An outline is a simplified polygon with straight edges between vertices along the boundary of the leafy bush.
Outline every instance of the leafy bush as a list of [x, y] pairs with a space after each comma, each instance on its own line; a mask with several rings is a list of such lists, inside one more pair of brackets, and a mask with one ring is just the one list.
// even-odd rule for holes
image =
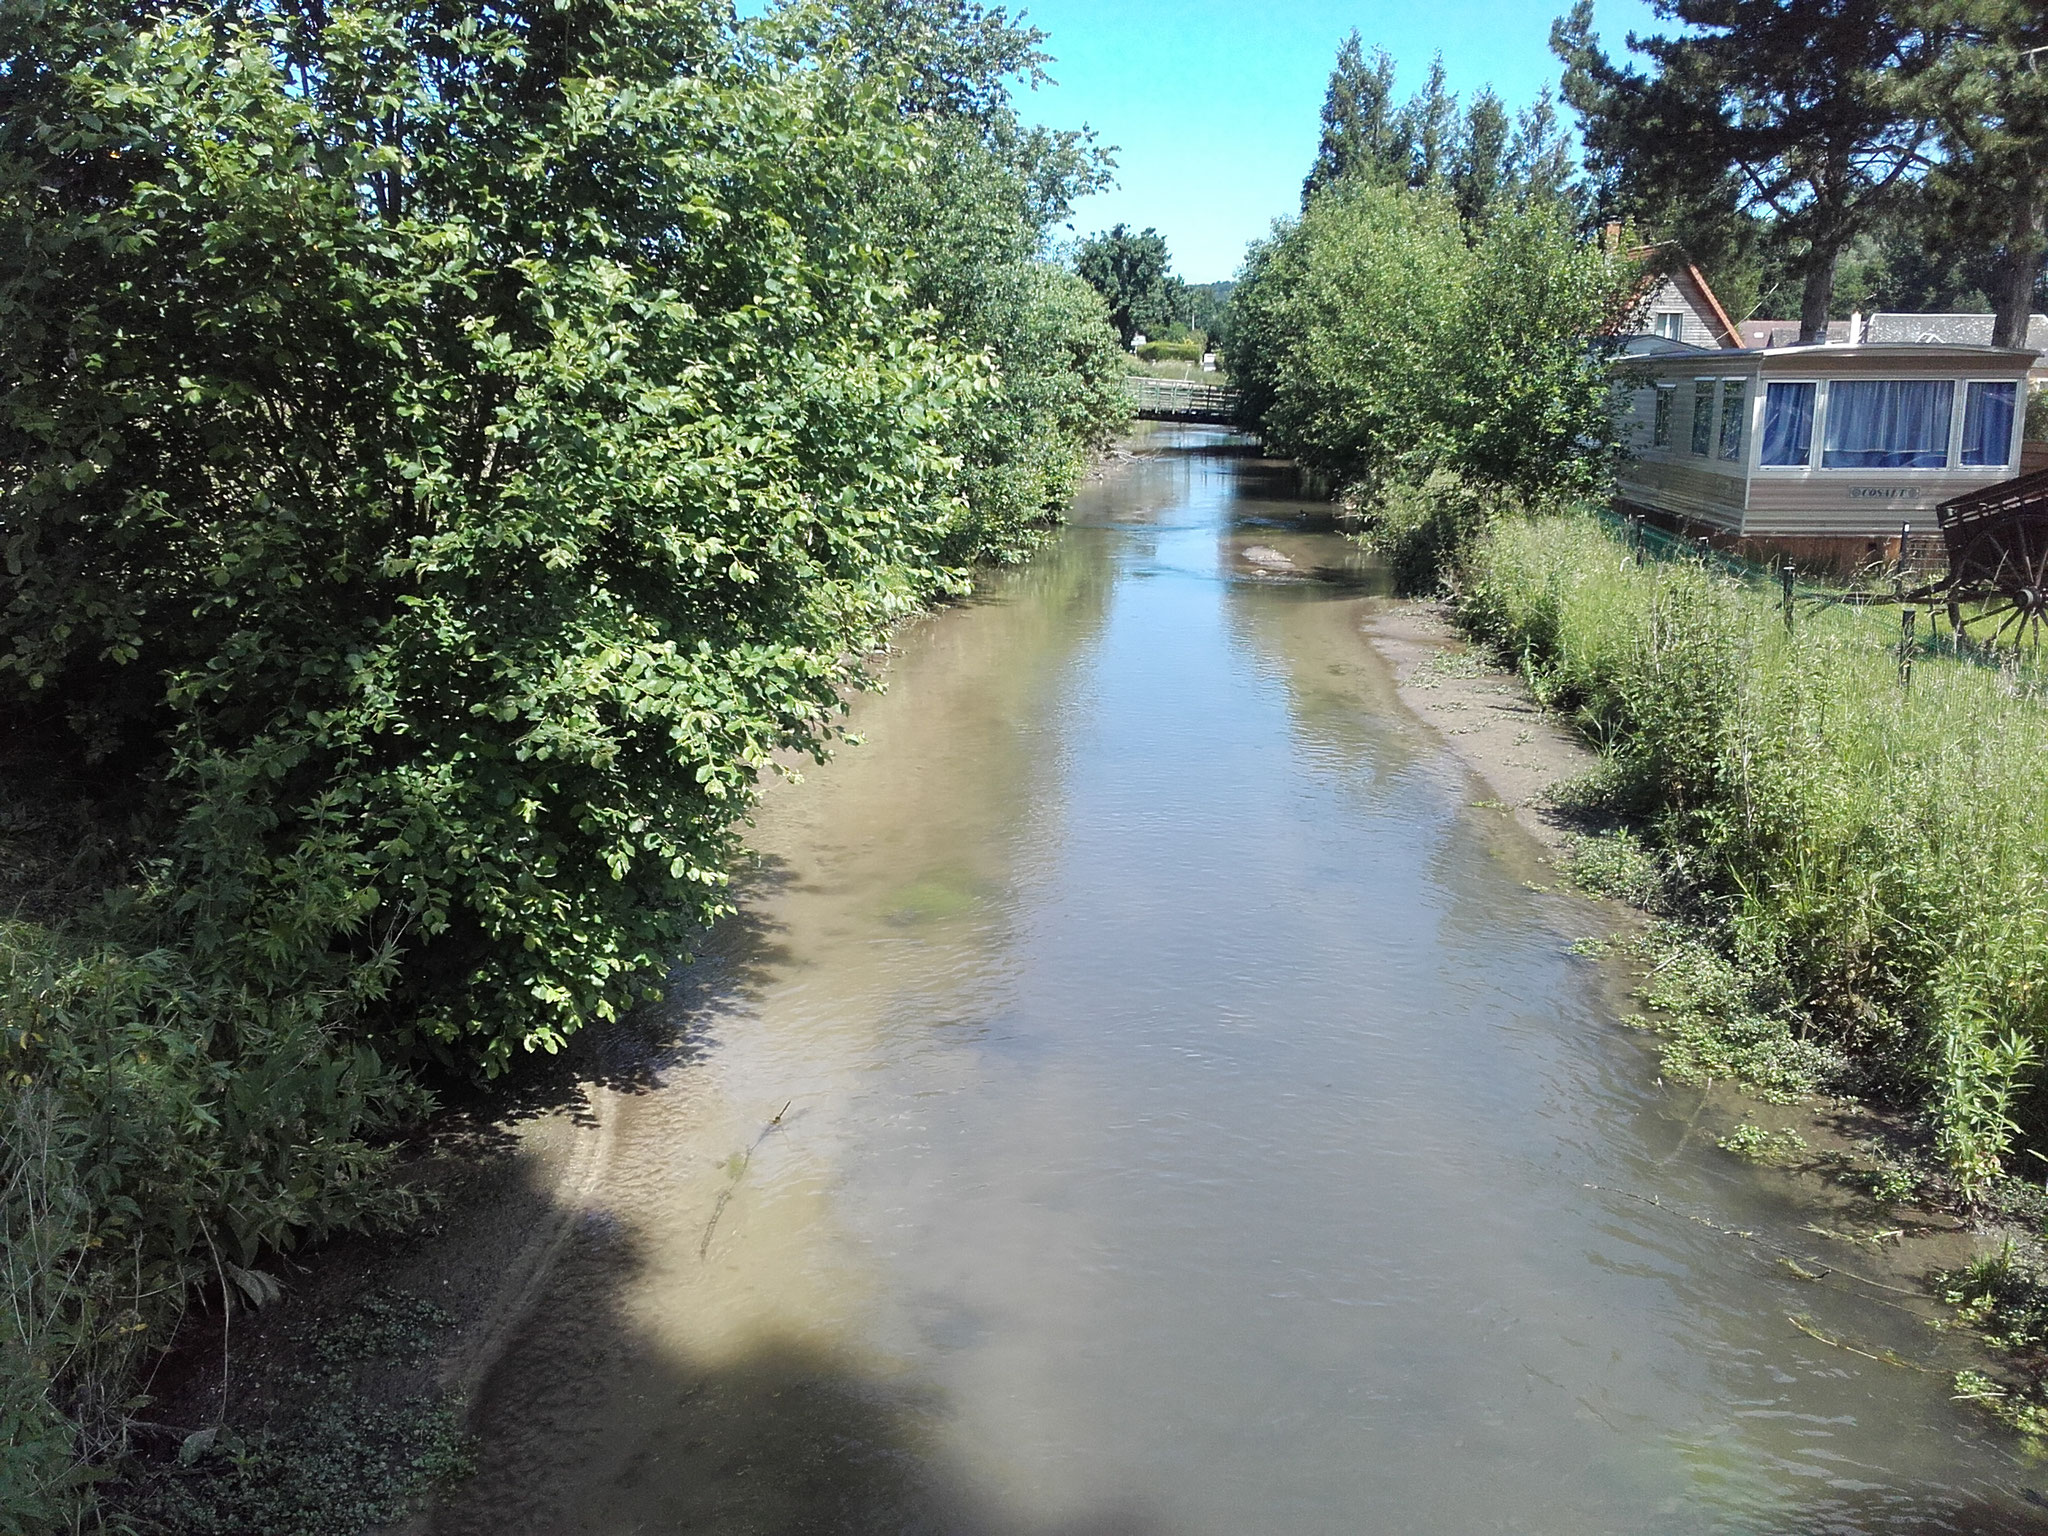
[[1397, 590], [1408, 595], [1433, 591], [1453, 575], [1463, 549], [1503, 504], [1516, 505], [1518, 500], [1510, 490], [1482, 485], [1447, 469], [1437, 469], [1422, 480], [1394, 479], [1379, 483], [1357, 482], [1344, 492], [1345, 507], [1359, 520], [1364, 544], [1385, 557]]
[[1043, 233], [1102, 167], [1082, 136], [1021, 127], [1002, 82], [1038, 68], [1037, 37], [971, 5], [789, 4], [747, 23], [711, 0], [178, 4], [144, 10], [0, 4], [8, 89], [0, 104], [0, 676], [10, 777], [64, 786], [105, 848], [104, 877], [46, 923], [0, 927], [8, 1309], [4, 1521], [42, 1519], [77, 1492], [70, 1456], [117, 1449], [127, 1363], [164, 1339], [195, 1276], [262, 1289], [261, 1252], [404, 1212], [373, 1141], [425, 1101], [401, 1070], [426, 1060], [492, 1075], [649, 995], [697, 927], [721, 913], [735, 826], [777, 752], [823, 752], [865, 655], [896, 619], [1036, 538], [1122, 406], [1119, 350], [1096, 295], [1043, 258]]
[[1808, 1149], [1804, 1138], [1796, 1131], [1789, 1129], [1770, 1131], [1746, 1119], [1716, 1141], [1717, 1146], [1746, 1161], [1768, 1165], [1792, 1162], [1805, 1155]]
[[1138, 356], [1148, 362], [1170, 361], [1177, 362], [1199, 362], [1203, 354], [1204, 344], [1197, 340], [1185, 341], [1150, 341], [1136, 349]]
[[2043, 1144], [2048, 1112], [2037, 1071], [2048, 1023], [2048, 706], [2010, 674], [1929, 653], [1902, 688], [1888, 625], [1848, 609], [1813, 616], [1788, 635], [1776, 595], [1691, 563], [1637, 565], [1619, 540], [1591, 515], [1496, 520], [1468, 548], [1461, 570], [1461, 622], [1525, 664], [1545, 697], [1572, 715], [1610, 759], [1612, 791], [1693, 874], [1716, 905], [1728, 955], [1746, 982], [1784, 1000], [1752, 1011], [1766, 1024], [1852, 1055], [1870, 1087], [1925, 1103], [1937, 1129], [1937, 1149], [1966, 1187], [1982, 1186], [2017, 1140]]
[[1235, 292], [1227, 369], [1242, 391], [1243, 410], [1274, 447], [1338, 482], [1363, 480], [1371, 497], [1393, 482], [1421, 483], [1442, 467], [1534, 496], [1589, 488], [1603, 467], [1594, 446], [1611, 444], [1613, 397], [1597, 338], [1631, 300], [1637, 270], [1580, 238], [1564, 205], [1543, 197], [1495, 212], [1480, 230], [1465, 226], [1449, 197], [1345, 177], [1315, 195], [1303, 213], [1250, 253]]
[[1459, 343], [1454, 325], [1470, 255], [1454, 208], [1447, 199], [1345, 180], [1312, 201], [1301, 217], [1249, 254], [1233, 297], [1234, 324], [1227, 368], [1241, 391], [1241, 409], [1274, 448], [1335, 479], [1384, 478], [1444, 461], [1451, 452], [1445, 416]]
[[363, 1139], [419, 1107], [419, 1094], [364, 1045], [339, 1040], [353, 1008], [373, 997], [382, 975], [366, 967], [353, 998], [312, 992], [270, 999], [201, 979], [180, 955], [72, 945], [31, 924], [0, 923], [0, 1155], [7, 1173], [0, 1199], [0, 1362], [10, 1432], [0, 1456], [5, 1511], [53, 1519], [66, 1491], [75, 1488], [74, 1453], [93, 1461], [121, 1448], [125, 1427], [124, 1379], [137, 1358], [168, 1343], [190, 1286], [203, 1278], [260, 1298], [272, 1282], [255, 1267], [265, 1251], [409, 1213], [410, 1195], [382, 1177], [389, 1156]]

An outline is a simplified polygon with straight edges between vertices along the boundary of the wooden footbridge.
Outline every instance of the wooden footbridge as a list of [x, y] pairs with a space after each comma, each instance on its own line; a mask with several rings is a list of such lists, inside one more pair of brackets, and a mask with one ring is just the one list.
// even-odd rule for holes
[[1236, 421], [1238, 392], [1225, 386], [1133, 374], [1126, 376], [1125, 385], [1134, 402], [1134, 413], [1138, 419], [1231, 425]]

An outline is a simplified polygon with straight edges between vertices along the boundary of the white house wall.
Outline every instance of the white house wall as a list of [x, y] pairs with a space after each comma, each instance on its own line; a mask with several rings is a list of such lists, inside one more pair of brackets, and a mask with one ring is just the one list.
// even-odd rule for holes
[[1664, 277], [1647, 304], [1641, 329], [1654, 332], [1656, 315], [1660, 312], [1679, 312], [1681, 316], [1681, 331], [1676, 339], [1691, 345], [1707, 348], [1719, 348], [1722, 344], [1722, 338], [1684, 290], [1672, 277]]

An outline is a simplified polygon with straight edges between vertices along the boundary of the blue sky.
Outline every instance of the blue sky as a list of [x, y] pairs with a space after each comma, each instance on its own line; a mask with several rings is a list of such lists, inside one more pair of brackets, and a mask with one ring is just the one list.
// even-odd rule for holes
[[[1117, 149], [1119, 187], [1085, 201], [1075, 213], [1075, 232], [1084, 234], [1120, 221], [1165, 233], [1180, 276], [1198, 283], [1232, 276], [1246, 244], [1298, 206], [1299, 185], [1313, 158], [1325, 85], [1340, 40], [1355, 26], [1368, 47], [1384, 46], [1397, 61], [1402, 94], [1419, 84], [1434, 53], [1444, 57], [1450, 87], [1461, 95], [1489, 83], [1516, 109], [1558, 76], [1546, 43], [1551, 22], [1571, 1], [1431, 0], [1346, 4], [1320, 0], [1023, 0], [1026, 19], [1049, 34], [1056, 84], [1020, 101], [1025, 116], [1060, 127], [1088, 124]], [[1647, 31], [1654, 25], [1647, 0], [1596, 0], [1597, 30], [1612, 51], [1630, 30]]]

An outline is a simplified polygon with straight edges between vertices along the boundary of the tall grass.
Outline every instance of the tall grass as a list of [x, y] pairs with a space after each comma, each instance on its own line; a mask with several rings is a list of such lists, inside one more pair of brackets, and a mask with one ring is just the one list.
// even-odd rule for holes
[[1605, 755], [1604, 793], [1643, 819], [1660, 845], [1692, 863], [1735, 963], [1775, 987], [1797, 1028], [1855, 1062], [1865, 1088], [1926, 1106], [1941, 1153], [1966, 1189], [1981, 1186], [2019, 1145], [2048, 1145], [2048, 1100], [2039, 1070], [2048, 1041], [2048, 706], [2020, 674], [1923, 653], [1904, 684], [1888, 621], [1845, 609], [1801, 616], [1788, 634], [1778, 595], [1693, 564], [1637, 563], [1621, 541], [1588, 512], [1537, 519], [1503, 517], [1474, 534], [1459, 555], [1460, 616], [1469, 629], [1520, 660], [1539, 693], [1572, 715]]

